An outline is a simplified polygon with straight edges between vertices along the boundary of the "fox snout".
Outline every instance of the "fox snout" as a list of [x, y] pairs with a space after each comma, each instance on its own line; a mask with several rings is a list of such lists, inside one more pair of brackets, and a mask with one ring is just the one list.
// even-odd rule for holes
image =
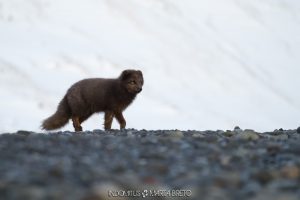
[[142, 88], [138, 88], [137, 91], [137, 93], [140, 93], [142, 90]]

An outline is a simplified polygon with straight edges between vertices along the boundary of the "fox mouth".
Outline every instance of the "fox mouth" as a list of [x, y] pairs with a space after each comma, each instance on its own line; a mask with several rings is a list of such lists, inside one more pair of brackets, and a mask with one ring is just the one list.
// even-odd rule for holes
[[136, 94], [140, 93], [142, 90], [142, 88], [136, 88], [132, 90], [128, 90], [129, 93]]
[[133, 94], [137, 94], [141, 92], [141, 90], [128, 90], [127, 89], [128, 93]]

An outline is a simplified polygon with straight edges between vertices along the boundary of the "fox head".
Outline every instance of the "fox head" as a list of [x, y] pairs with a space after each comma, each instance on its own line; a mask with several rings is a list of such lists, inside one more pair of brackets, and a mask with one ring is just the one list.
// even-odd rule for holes
[[142, 72], [139, 70], [124, 70], [121, 74], [119, 79], [121, 80], [122, 84], [128, 92], [132, 94], [136, 94], [142, 91], [142, 87], [144, 83], [143, 76]]

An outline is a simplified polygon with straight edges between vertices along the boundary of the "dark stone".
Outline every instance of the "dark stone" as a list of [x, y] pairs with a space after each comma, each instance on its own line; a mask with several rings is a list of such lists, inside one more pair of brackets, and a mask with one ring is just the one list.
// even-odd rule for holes
[[17, 130], [17, 134], [27, 136], [33, 133], [33, 132], [23, 130], [19, 130], [18, 132]]
[[277, 153], [281, 150], [281, 146], [278, 144], [269, 144], [268, 146], [267, 144], [267, 149], [268, 153], [272, 154], [276, 154]]
[[259, 171], [253, 175], [252, 174], [252, 178], [253, 178], [263, 185], [264, 185], [271, 181], [273, 178], [272, 173], [271, 175], [270, 171], [262, 170], [260, 171]]

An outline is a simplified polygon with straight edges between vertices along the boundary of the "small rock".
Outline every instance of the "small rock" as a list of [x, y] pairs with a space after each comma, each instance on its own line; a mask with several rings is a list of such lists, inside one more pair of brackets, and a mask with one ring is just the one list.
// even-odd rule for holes
[[208, 135], [203, 138], [204, 140], [205, 141], [209, 143], [214, 143], [218, 141], [219, 137], [215, 135]]
[[240, 129], [241, 128], [237, 126], [234, 128], [234, 132], [238, 134], [242, 133], [243, 131], [244, 130]]
[[138, 175], [132, 172], [128, 172], [121, 174], [117, 177], [115, 177], [115, 181], [121, 186], [125, 188], [137, 188], [141, 186], [141, 181], [139, 176], [138, 178]]
[[228, 130], [225, 132], [224, 131], [224, 136], [230, 137], [236, 134], [236, 132]]
[[300, 135], [300, 127], [297, 128], [297, 133], [299, 133]]
[[240, 174], [232, 172], [227, 173], [221, 174], [216, 176], [214, 180], [214, 185], [221, 188], [237, 188], [241, 186], [241, 182], [242, 183]]
[[253, 176], [252, 174], [252, 178], [253, 178], [263, 185], [267, 184], [269, 182], [274, 178], [271, 172], [267, 171], [260, 171], [256, 172]]
[[281, 150], [281, 146], [278, 144], [269, 144], [267, 147], [267, 149], [268, 153], [272, 154], [272, 155], [277, 153]]
[[259, 192], [258, 195], [257, 195], [250, 199], [251, 200], [297, 200], [300, 198], [296, 195], [298, 194], [284, 193], [280, 193], [280, 192], [267, 189]]
[[262, 187], [261, 186], [258, 182], [252, 181], [248, 181], [244, 187], [242, 193], [246, 195], [250, 195], [248, 196], [255, 194], [260, 191]]
[[240, 147], [236, 149], [234, 153], [234, 155], [239, 157], [242, 158], [248, 155], [249, 155], [250, 152], [245, 148], [244, 147]]
[[231, 160], [231, 156], [223, 156], [220, 158], [220, 162], [222, 166], [228, 166], [229, 165]]
[[153, 184], [157, 184], [158, 182], [158, 181], [155, 177], [151, 176], [146, 176], [148, 177], [144, 177], [142, 180], [144, 184], [153, 185]]
[[296, 191], [298, 189], [299, 185], [298, 181], [297, 180], [285, 179], [276, 179], [274, 180], [267, 185], [267, 188], [271, 190], [278, 191]]
[[205, 136], [203, 134], [199, 133], [194, 133], [193, 132], [192, 137], [197, 138], [204, 138]]
[[169, 167], [167, 165], [160, 163], [148, 163], [146, 167], [148, 170], [149, 171], [155, 174], [164, 175], [169, 171]]
[[170, 137], [174, 138], [179, 139], [183, 137], [184, 137], [184, 136], [183, 132], [179, 131], [180, 130], [177, 130], [168, 132], [169, 133], [169, 137]]
[[19, 130], [18, 132], [17, 130], [17, 134], [27, 136], [31, 134], [32, 133], [34, 132], [32, 132], [23, 130]]
[[227, 190], [217, 187], [213, 186], [208, 188], [206, 194], [207, 192], [205, 199], [208, 200], [227, 200], [232, 199], [226, 191]]
[[128, 131], [127, 134], [128, 137], [134, 137], [134, 135], [132, 131]]
[[22, 195], [22, 199], [29, 199], [34, 200], [45, 199], [45, 198], [47, 195], [46, 191], [39, 187], [35, 186], [27, 186], [29, 187], [25, 187], [21, 189], [20, 190], [18, 193], [21, 197]]
[[124, 190], [117, 185], [113, 183], [100, 183], [102, 184], [98, 184], [94, 185], [88, 193], [83, 199], [84, 200], [103, 200], [103, 199], [107, 200], [112, 199], [121, 200], [126, 200], [129, 198], [122, 196], [123, 195], [119, 192], [124, 191]]
[[281, 169], [281, 173], [282, 177], [290, 179], [298, 179], [300, 176], [300, 169], [296, 166], [286, 166]]
[[276, 140], [287, 140], [288, 139], [288, 135], [286, 134], [281, 134], [277, 135], [273, 135], [272, 138]]
[[283, 132], [283, 129], [281, 128], [279, 129], [275, 129], [273, 132], [273, 134], [279, 134]]
[[50, 176], [58, 178], [63, 178], [63, 169], [62, 171], [61, 167], [57, 166], [52, 168], [48, 171], [48, 172]]
[[207, 157], [196, 157], [194, 161], [194, 163], [195, 163], [200, 166], [207, 166], [209, 164], [208, 161]]
[[247, 140], [255, 140], [259, 139], [259, 135], [254, 131], [249, 129], [247, 129], [241, 132], [241, 133], [236, 135], [237, 138]]

